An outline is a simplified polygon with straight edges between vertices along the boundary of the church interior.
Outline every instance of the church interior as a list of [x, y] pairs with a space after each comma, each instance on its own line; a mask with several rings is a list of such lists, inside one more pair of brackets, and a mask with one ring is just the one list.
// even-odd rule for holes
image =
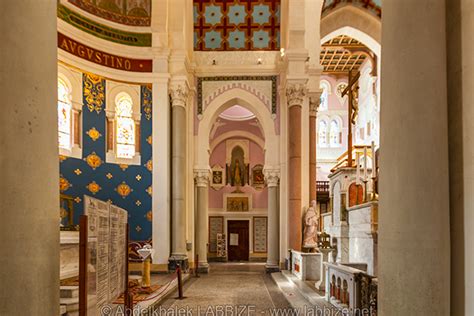
[[0, 316], [33, 315], [175, 315], [187, 312], [194, 315], [272, 315], [291, 311], [290, 315], [474, 315], [474, 43], [474, 0], [93, 0], [1, 0], [0, 5], [0, 89], [4, 100], [0, 117], [0, 237]]

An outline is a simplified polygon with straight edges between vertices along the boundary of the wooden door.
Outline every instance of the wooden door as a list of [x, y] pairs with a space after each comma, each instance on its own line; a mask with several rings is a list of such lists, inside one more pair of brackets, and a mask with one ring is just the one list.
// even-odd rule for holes
[[233, 220], [228, 222], [227, 242], [228, 250], [228, 261], [249, 261], [249, 221], [245, 220]]

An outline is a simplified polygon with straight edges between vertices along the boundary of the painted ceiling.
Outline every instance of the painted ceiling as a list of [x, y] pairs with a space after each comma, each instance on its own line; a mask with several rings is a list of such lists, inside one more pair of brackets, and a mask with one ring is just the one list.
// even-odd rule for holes
[[323, 16], [328, 13], [333, 9], [345, 5], [352, 5], [364, 9], [368, 11], [372, 14], [380, 18], [382, 13], [382, 0], [324, 0], [324, 3], [322, 13]]
[[126, 25], [135, 26], [150, 26], [151, 16], [151, 0], [67, 0], [71, 3], [83, 10], [87, 12], [110, 21]]
[[280, 46], [280, 0], [194, 0], [194, 49], [198, 51], [218, 51], [241, 50], [279, 50]]

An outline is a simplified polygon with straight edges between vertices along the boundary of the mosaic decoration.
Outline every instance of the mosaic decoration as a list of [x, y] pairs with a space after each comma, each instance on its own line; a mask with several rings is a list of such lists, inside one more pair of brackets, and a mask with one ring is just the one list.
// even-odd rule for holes
[[[152, 185], [152, 175], [145, 166], [147, 162], [152, 160], [152, 146], [146, 141], [152, 134], [152, 119], [147, 120], [142, 106], [141, 109], [140, 140], [140, 150], [141, 160], [140, 165], [121, 165], [106, 162], [106, 149], [105, 136], [93, 141], [86, 132], [94, 128], [104, 136], [106, 132], [106, 118], [105, 111], [82, 111], [83, 141], [83, 159], [70, 157], [60, 163], [60, 172], [71, 185], [64, 193], [74, 197], [75, 206], [74, 219], [74, 224], [77, 225], [83, 210], [83, 196], [92, 194], [90, 189], [95, 192], [95, 197], [104, 201], [108, 201], [128, 211], [130, 216], [129, 220], [131, 227], [139, 226], [141, 230], [130, 229], [131, 240], [138, 241], [143, 241], [151, 239], [152, 226], [146, 217], [147, 212], [152, 209], [152, 196], [145, 191]], [[83, 79], [83, 104], [87, 108], [86, 80], [84, 74]], [[103, 110], [105, 107], [105, 91], [97, 96], [97, 100], [101, 100], [99, 105]], [[99, 82], [103, 84], [105, 90], [106, 81], [101, 78]], [[75, 169], [81, 169], [81, 175], [76, 174]], [[136, 181], [136, 175], [141, 175], [141, 181]], [[143, 93], [140, 97], [143, 105]], [[129, 192], [125, 185], [129, 187]], [[143, 91], [143, 85], [140, 90]]]
[[83, 74], [83, 78], [84, 86], [83, 86], [86, 104], [90, 112], [96, 111], [98, 115], [102, 111], [102, 107], [105, 102], [105, 80], [100, 77], [96, 75], [88, 74]]
[[87, 135], [94, 141], [95, 141], [101, 137], [103, 135], [94, 127], [92, 128], [86, 132]]
[[280, 0], [194, 0], [194, 50], [201, 51], [257, 50], [280, 50]]
[[267, 217], [253, 217], [253, 232], [254, 252], [260, 253], [264, 253], [267, 252]]
[[123, 71], [142, 72], [152, 72], [152, 66], [153, 62], [152, 59], [137, 59], [116, 55], [100, 50], [77, 41], [70, 37], [58, 32], [57, 37], [58, 48], [81, 59], [106, 67]]
[[96, 22], [96, 21], [87, 18], [59, 3], [58, 2], [57, 14], [58, 18], [75, 27], [85, 32], [100, 38], [117, 43], [126, 45], [135, 46], [147, 47], [151, 46], [151, 33], [138, 33], [125, 31], [117, 29]]
[[382, 13], [382, 0], [324, 0], [322, 15], [324, 16], [329, 13], [332, 9], [346, 5], [352, 5], [363, 9], [368, 11], [372, 14], [380, 18]]
[[[271, 104], [269, 104], [269, 108], [271, 108], [271, 113], [276, 116], [277, 112], [277, 76], [216, 76], [214, 77], [199, 77], [197, 85], [197, 102], [198, 100], [197, 113], [198, 115], [202, 115], [204, 108], [204, 99], [214, 98], [211, 96], [204, 95], [204, 91], [203, 86], [206, 82], [210, 82], [215, 83], [222, 81], [223, 82], [229, 82], [233, 83], [226, 89], [238, 88], [245, 89], [251, 89], [249, 92], [253, 93], [263, 101], [261, 102], [267, 103], [265, 99], [270, 99]], [[268, 97], [261, 92], [250, 85], [238, 85], [237, 87], [235, 81], [249, 82], [268, 81], [271, 87], [270, 88], [269, 96]], [[222, 89], [223, 88], [219, 87], [221, 89], [215, 89], [214, 93], [221, 93], [227, 88]]]
[[70, 3], [87, 12], [107, 20], [118, 23], [133, 26], [150, 26], [151, 20], [151, 0], [96, 0], [92, 1], [88, 0], [69, 0]]

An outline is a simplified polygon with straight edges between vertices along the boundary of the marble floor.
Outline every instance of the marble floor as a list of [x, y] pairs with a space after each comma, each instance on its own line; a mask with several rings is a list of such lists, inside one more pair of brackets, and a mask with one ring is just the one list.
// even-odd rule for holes
[[269, 314], [276, 309], [286, 309], [290, 307], [285, 297], [270, 276], [264, 272], [264, 264], [256, 263], [215, 263], [210, 266], [210, 274], [201, 274], [199, 278], [192, 278], [185, 284], [184, 291], [185, 300], [176, 300], [177, 293], [174, 293], [156, 309], [160, 309], [158, 315], [182, 315], [186, 314], [201, 315], [223, 315], [227, 316], [236, 315], [256, 315]]

